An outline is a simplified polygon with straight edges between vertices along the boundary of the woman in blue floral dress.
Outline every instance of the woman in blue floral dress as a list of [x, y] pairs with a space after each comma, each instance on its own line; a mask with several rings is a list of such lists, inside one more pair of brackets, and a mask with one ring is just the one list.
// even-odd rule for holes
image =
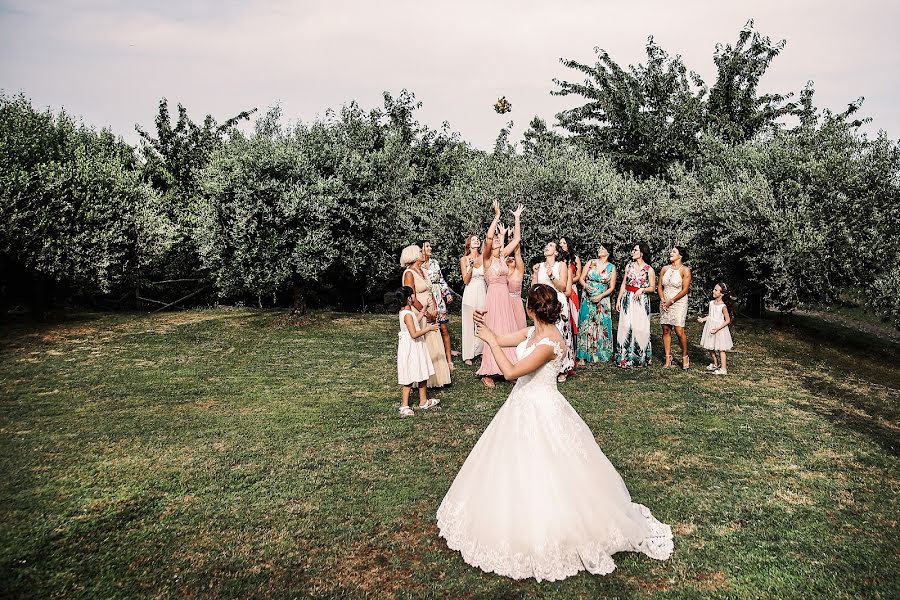
[[578, 320], [577, 349], [577, 357], [581, 366], [586, 362], [607, 362], [613, 356], [612, 313], [610, 298], [615, 289], [617, 275], [615, 267], [609, 261], [609, 252], [605, 244], [601, 244], [598, 249], [598, 258], [589, 261], [582, 271], [580, 281], [584, 294], [581, 302]]
[[619, 313], [617, 340], [616, 365], [623, 368], [642, 367], [650, 366], [652, 358], [650, 335], [650, 318], [651, 309], [648, 294], [656, 291], [656, 273], [646, 261], [650, 259], [650, 250], [646, 242], [641, 242], [632, 247], [632, 261], [626, 268], [618, 296], [616, 308]]

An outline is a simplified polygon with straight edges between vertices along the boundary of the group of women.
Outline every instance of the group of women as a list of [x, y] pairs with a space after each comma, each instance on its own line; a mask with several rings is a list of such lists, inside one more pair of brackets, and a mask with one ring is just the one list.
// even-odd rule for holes
[[[583, 263], [569, 238], [564, 236], [545, 244], [542, 257], [532, 261], [532, 284], [546, 284], [555, 291], [562, 308], [557, 327], [569, 347], [557, 378], [561, 382], [574, 373], [576, 365], [614, 361], [618, 367], [645, 367], [651, 365], [650, 316], [651, 312], [649, 294], [659, 293], [663, 344], [666, 356], [664, 368], [672, 366], [671, 343], [673, 330], [682, 350], [681, 368], [689, 368], [687, 340], [684, 331], [692, 272], [685, 264], [688, 255], [682, 246], [671, 248], [668, 265], [662, 268], [659, 277], [649, 263], [650, 249], [644, 241], [635, 244], [622, 279], [612, 261], [611, 246], [598, 243], [596, 257]], [[493, 201], [493, 218], [482, 243], [478, 235], [468, 236], [459, 265], [465, 288], [462, 297], [462, 359], [470, 366], [480, 355], [481, 361], [477, 373], [486, 387], [494, 387], [496, 377], [503, 377], [496, 358], [476, 335], [476, 313], [481, 312], [487, 326], [499, 335], [520, 331], [527, 326], [522, 291], [526, 267], [522, 255], [521, 204], [511, 213], [515, 221], [510, 229], [502, 225], [499, 202]], [[444, 278], [438, 261], [432, 257], [429, 240], [404, 249], [400, 262], [405, 268], [401, 283], [415, 290], [414, 307], [423, 312], [422, 323], [438, 323], [439, 331], [426, 334], [425, 340], [436, 372], [428, 381], [428, 387], [439, 387], [450, 383], [455, 352], [451, 351], [447, 306], [455, 297]], [[619, 315], [615, 345], [613, 339], [613, 297], [618, 285], [618, 293], [614, 305]], [[514, 350], [506, 347], [507, 358], [515, 361]]]

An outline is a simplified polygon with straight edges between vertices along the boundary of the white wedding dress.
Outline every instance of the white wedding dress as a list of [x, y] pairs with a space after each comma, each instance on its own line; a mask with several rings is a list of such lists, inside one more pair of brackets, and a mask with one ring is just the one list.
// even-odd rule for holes
[[547, 337], [532, 344], [533, 326], [526, 340], [515, 349], [520, 361], [540, 343], [554, 347], [555, 358], [534, 372], [519, 378], [508, 398], [471, 451], [437, 511], [437, 527], [451, 549], [458, 550], [469, 565], [516, 579], [560, 580], [584, 570], [601, 575], [611, 573], [616, 567], [611, 555], [621, 551], [637, 551], [659, 560], [666, 560], [673, 551], [671, 527], [656, 520], [645, 506], [633, 502], [621, 477], [600, 449], [590, 429], [557, 389], [557, 376], [566, 351]]

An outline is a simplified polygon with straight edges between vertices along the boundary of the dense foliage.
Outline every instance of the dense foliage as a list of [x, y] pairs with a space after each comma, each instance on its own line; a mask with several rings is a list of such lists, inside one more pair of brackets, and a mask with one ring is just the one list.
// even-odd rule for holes
[[[456, 263], [467, 233], [484, 234], [492, 198], [501, 199], [505, 211], [521, 200], [528, 206], [523, 218], [525, 257], [538, 256], [545, 241], [564, 235], [574, 240], [583, 259], [593, 256], [598, 243], [612, 244], [620, 267], [635, 240], [648, 240], [658, 269], [674, 242], [689, 247], [697, 287], [708, 288], [719, 278], [731, 283], [742, 298], [787, 311], [801, 302], [830, 301], [850, 294], [895, 323], [900, 323], [900, 257], [895, 237], [900, 230], [900, 147], [883, 132], [872, 139], [859, 131], [861, 99], [839, 113], [816, 108], [811, 83], [790, 103], [791, 93], [759, 95], [758, 82], [783, 46], [753, 32], [751, 22], [734, 44], [716, 47], [717, 80], [711, 89], [650, 39], [647, 63], [623, 69], [603, 51], [596, 66], [563, 61], [590, 76], [582, 85], [558, 81], [560, 94], [582, 94], [589, 103], [558, 116], [566, 137], [535, 116], [519, 144], [510, 139], [509, 127], [502, 129], [492, 152], [475, 151], [447, 128], [432, 130], [416, 121], [417, 102], [411, 93], [385, 94], [383, 107], [366, 111], [353, 102], [317, 121], [285, 125], [277, 108], [259, 117], [250, 132], [235, 128], [252, 110], [218, 124], [210, 115], [198, 126], [181, 105], [173, 126], [165, 99], [161, 102], [154, 135], [141, 131], [142, 146], [133, 149], [109, 132], [80, 127], [67, 114], [36, 111], [24, 97], [0, 97], [0, 268], [4, 273], [4, 299], [34, 301], [34, 283], [57, 295], [93, 299], [120, 294], [157, 278], [188, 279], [221, 298], [265, 304], [328, 304], [353, 309], [381, 303], [382, 295], [399, 282], [398, 254], [404, 245], [430, 238], [450, 283], [460, 286]], [[778, 118], [791, 114], [798, 124], [786, 126]], [[28, 284], [19, 288], [8, 283], [16, 278]]]

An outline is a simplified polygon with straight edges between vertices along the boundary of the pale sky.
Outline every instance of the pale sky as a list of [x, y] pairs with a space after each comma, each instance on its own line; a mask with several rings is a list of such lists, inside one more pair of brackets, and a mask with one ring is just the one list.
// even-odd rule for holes
[[[900, 1], [831, 1], [618, 0], [553, 2], [386, 0], [380, 2], [253, 0], [143, 0], [0, 0], [0, 86], [7, 95], [23, 92], [40, 108], [65, 109], [91, 126], [107, 126], [130, 142], [136, 142], [135, 123], [151, 130], [160, 97], [185, 104], [195, 122], [210, 112], [219, 122], [247, 108], [281, 105], [285, 121], [311, 120], [354, 99], [367, 109], [381, 105], [381, 92], [410, 89], [423, 104], [417, 119], [437, 129], [444, 121], [477, 147], [490, 148], [500, 128], [512, 118], [516, 141], [535, 114], [555, 123], [555, 114], [577, 101], [550, 95], [553, 78], [583, 79], [558, 63], [561, 56], [593, 64], [595, 45], [606, 49], [622, 66], [643, 61], [646, 38], [651, 34], [670, 55], [678, 54], [712, 86], [716, 72], [711, 58], [716, 42], [731, 43], [749, 17], [755, 19], [757, 31], [788, 44], [762, 81], [762, 91], [800, 91], [807, 80], [815, 81], [817, 105], [839, 111], [860, 95], [866, 98], [861, 115], [874, 117], [870, 133], [884, 128], [893, 139], [900, 138]], [[492, 110], [493, 102], [503, 94], [514, 105], [512, 113], [500, 117]]]

